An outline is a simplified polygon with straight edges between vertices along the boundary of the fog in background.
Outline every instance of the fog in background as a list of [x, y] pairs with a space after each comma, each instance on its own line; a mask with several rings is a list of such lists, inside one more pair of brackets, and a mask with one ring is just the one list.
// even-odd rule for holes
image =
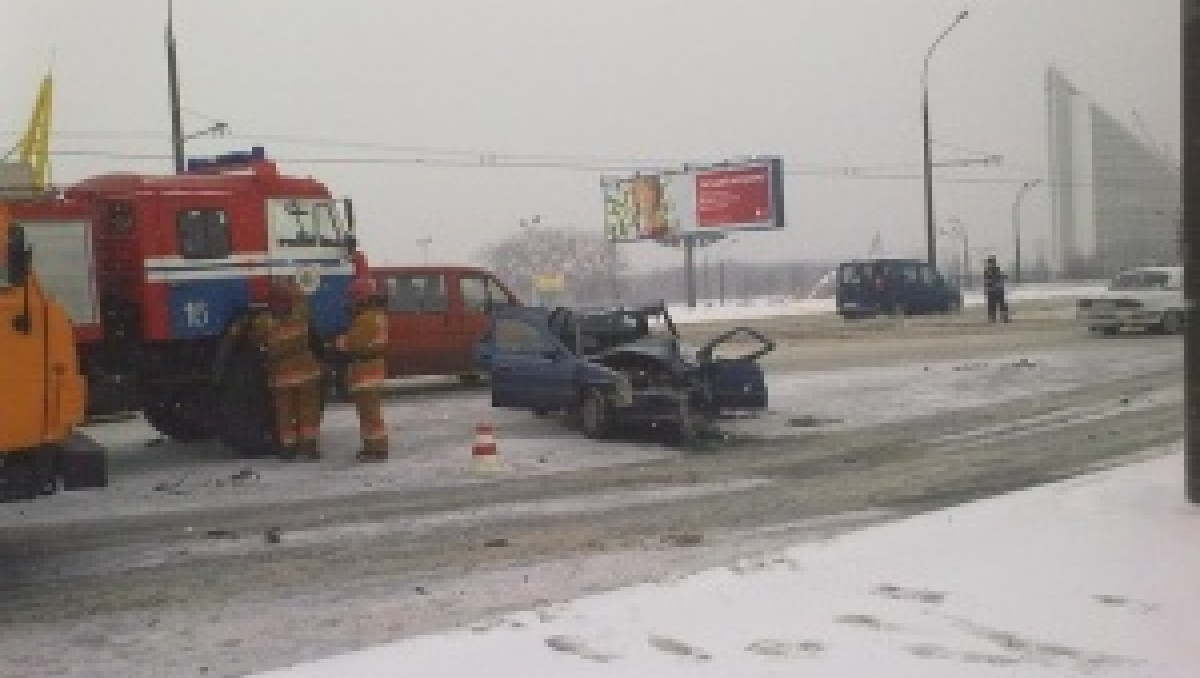
[[[887, 252], [922, 255], [925, 249], [921, 175], [920, 75], [926, 50], [964, 7], [971, 13], [938, 47], [929, 65], [935, 161], [1002, 155], [1003, 164], [936, 170], [936, 206], [940, 224], [954, 216], [969, 229], [972, 248], [1011, 259], [1011, 209], [1018, 186], [1047, 172], [1043, 70], [1052, 63], [1140, 137], [1177, 155], [1180, 134], [1178, 4], [1175, 0], [755, 0], [719, 3], [706, 0], [509, 0], [503, 3], [268, 0], [176, 0], [175, 19], [187, 133], [201, 132], [220, 120], [233, 134], [189, 141], [188, 154], [205, 155], [261, 144], [292, 173], [314, 175], [355, 200], [362, 240], [373, 262], [470, 261], [485, 244], [517, 234], [520, 222], [539, 214], [541, 224], [601, 230], [600, 167], [662, 167], [768, 153], [785, 158], [788, 223], [784, 232], [738, 234], [708, 256], [754, 261], [825, 260], [865, 254], [877, 230]], [[112, 169], [168, 172], [171, 166], [163, 40], [166, 11], [164, 0], [0, 0], [0, 141], [7, 150], [27, 120], [37, 84], [51, 64], [55, 79], [53, 180], [62, 183]], [[1031, 262], [1048, 243], [1048, 196], [1043, 185], [1023, 201], [1023, 245]], [[678, 264], [680, 252], [652, 244], [621, 246], [633, 269]], [[950, 253], [959, 245], [950, 239], [938, 251]]]

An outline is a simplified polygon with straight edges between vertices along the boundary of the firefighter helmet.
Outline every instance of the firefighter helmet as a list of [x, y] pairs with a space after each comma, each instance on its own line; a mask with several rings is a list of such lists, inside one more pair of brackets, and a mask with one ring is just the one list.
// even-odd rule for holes
[[357, 304], [367, 303], [377, 298], [378, 294], [378, 289], [374, 279], [370, 277], [359, 277], [352, 280], [349, 286], [348, 295], [351, 302]]

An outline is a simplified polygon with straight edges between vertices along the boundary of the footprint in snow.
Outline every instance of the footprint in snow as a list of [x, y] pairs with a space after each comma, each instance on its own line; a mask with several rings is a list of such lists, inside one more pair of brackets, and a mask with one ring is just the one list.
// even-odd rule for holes
[[912, 600], [924, 603], [935, 604], [943, 602], [947, 594], [944, 592], [926, 589], [901, 587], [889, 584], [881, 584], [873, 589], [874, 594], [897, 600]]
[[1142, 613], [1149, 613], [1157, 610], [1159, 606], [1154, 603], [1136, 600], [1120, 595], [1113, 595], [1101, 594], [1092, 596], [1093, 600], [1102, 604], [1114, 607], [1126, 607]]
[[666, 637], [653, 635], [648, 638], [649, 645], [661, 651], [680, 656], [689, 656], [701, 660], [708, 660], [712, 658], [711, 655], [701, 649], [678, 640]]
[[854, 625], [875, 630], [888, 630], [896, 628], [893, 625], [885, 623], [873, 616], [862, 614], [844, 614], [835, 618], [835, 622], [846, 624]]
[[546, 645], [552, 649], [557, 651], [576, 655], [582, 658], [597, 662], [607, 662], [619, 658], [617, 654], [600, 652], [590, 647], [583, 639], [576, 636], [551, 636], [546, 639]]
[[746, 647], [746, 651], [763, 656], [778, 657], [784, 657], [805, 655], [812, 656], [824, 651], [824, 646], [821, 642], [813, 640], [807, 640], [792, 642], [773, 639], [764, 639], [751, 643]]

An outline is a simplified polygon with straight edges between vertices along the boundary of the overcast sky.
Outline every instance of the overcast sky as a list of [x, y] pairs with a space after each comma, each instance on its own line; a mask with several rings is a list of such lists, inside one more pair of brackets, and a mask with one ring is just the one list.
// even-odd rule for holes
[[[392, 0], [177, 0], [175, 10], [186, 132], [202, 131], [216, 119], [230, 124], [232, 137], [190, 141], [188, 154], [203, 155], [261, 144], [292, 173], [313, 175], [355, 201], [361, 238], [376, 263], [419, 263], [425, 236], [433, 261], [470, 261], [481, 246], [516, 233], [521, 219], [540, 214], [544, 223], [602, 230], [598, 161], [627, 158], [635, 166], [714, 161], [734, 156], [777, 155], [785, 158], [788, 222], [783, 232], [745, 234], [715, 247], [712, 256], [746, 259], [833, 259], [864, 254], [877, 230], [889, 252], [924, 253], [921, 165], [920, 76], [924, 55], [938, 35], [964, 7], [971, 14], [936, 48], [929, 76], [935, 161], [1000, 153], [1003, 165], [936, 170], [936, 208], [939, 222], [955, 217], [968, 227], [972, 246], [1011, 259], [1011, 213], [1017, 186], [1046, 172], [1044, 69], [1052, 63], [1131, 130], [1177, 152], [1180, 126], [1178, 0], [539, 0], [403, 2]], [[163, 39], [165, 0], [0, 0], [0, 142], [7, 150], [27, 120], [37, 83], [51, 63], [55, 78], [53, 178], [62, 183], [107, 170], [171, 171]], [[1047, 243], [1048, 201], [1042, 188], [1023, 201], [1023, 250]], [[639, 268], [678, 261], [678, 251], [635, 243], [624, 250]], [[515, 161], [562, 167], [504, 167]], [[136, 161], [111, 154], [156, 156]], [[942, 252], [961, 247], [949, 239]]]

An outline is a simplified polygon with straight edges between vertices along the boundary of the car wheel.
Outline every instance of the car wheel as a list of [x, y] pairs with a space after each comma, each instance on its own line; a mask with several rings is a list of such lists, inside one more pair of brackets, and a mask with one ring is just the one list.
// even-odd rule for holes
[[584, 435], [593, 439], [599, 439], [607, 436], [611, 427], [611, 411], [607, 399], [602, 392], [596, 389], [587, 389], [581, 398], [578, 415], [580, 428]]
[[1162, 334], [1178, 334], [1183, 332], [1184, 326], [1182, 314], [1176, 311], [1168, 311], [1164, 313], [1159, 329]]

